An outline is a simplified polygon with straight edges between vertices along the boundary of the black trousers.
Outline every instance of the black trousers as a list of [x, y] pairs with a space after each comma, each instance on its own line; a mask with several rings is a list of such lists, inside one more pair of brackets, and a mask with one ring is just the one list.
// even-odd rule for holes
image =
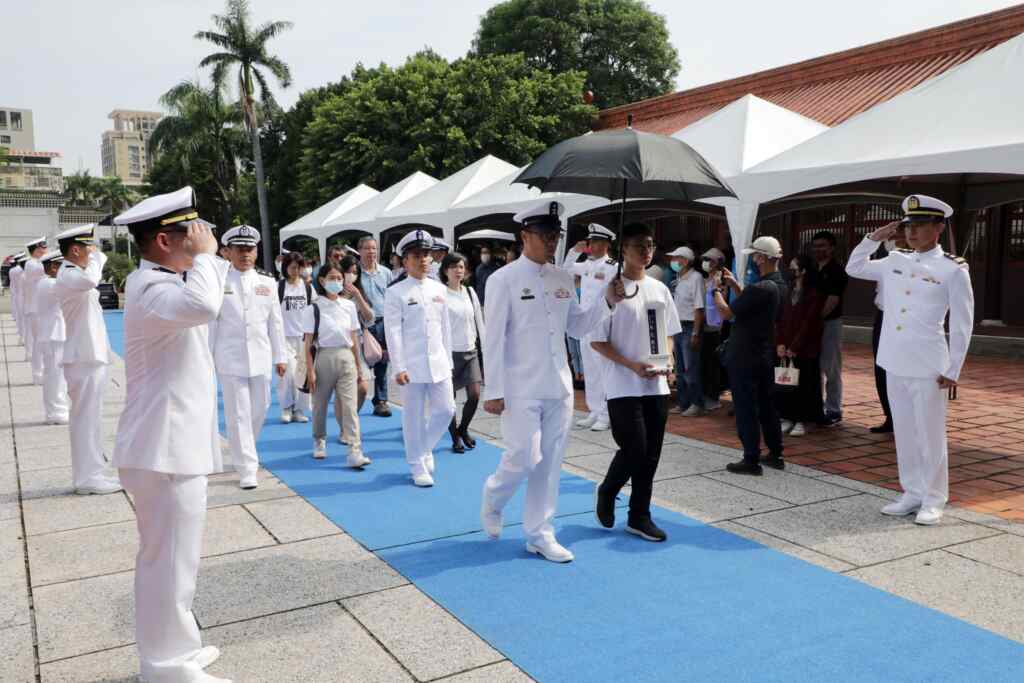
[[818, 358], [798, 358], [794, 358], [794, 366], [800, 370], [800, 381], [797, 387], [786, 390], [776, 389], [776, 409], [780, 418], [802, 423], [821, 424], [824, 420], [824, 413], [820, 363]]
[[650, 517], [650, 505], [653, 489], [653, 481], [660, 459], [669, 408], [669, 396], [626, 397], [607, 400], [611, 431], [618, 448], [603, 482], [600, 486], [603, 494], [617, 495], [628, 481], [632, 479], [632, 491], [629, 504], [629, 520], [634, 521]]
[[775, 406], [774, 366], [768, 361], [755, 361], [753, 365], [743, 365], [731, 364], [727, 367], [734, 406], [738, 434], [744, 449], [744, 461], [755, 463], [759, 462], [761, 437], [762, 432], [770, 454], [781, 457], [783, 449], [781, 428]]
[[[876, 363], [874, 366], [874, 371], [876, 388], [882, 408], [884, 412], [887, 422], [892, 423], [892, 415], [888, 397], [887, 386], [886, 371]], [[877, 310], [874, 320], [872, 336], [872, 342], [873, 358], [877, 358], [880, 339], [884, 318], [884, 314], [882, 310]]]

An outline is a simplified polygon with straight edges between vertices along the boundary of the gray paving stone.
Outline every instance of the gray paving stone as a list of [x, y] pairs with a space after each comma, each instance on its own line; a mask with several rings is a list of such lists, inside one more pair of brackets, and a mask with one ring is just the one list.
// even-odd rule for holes
[[8, 628], [0, 629], [0, 681], [7, 683], [33, 683], [36, 679], [31, 625], [21, 625]]
[[706, 523], [717, 522], [782, 508], [789, 507], [788, 503], [755, 493], [701, 476], [693, 476], [671, 479], [659, 482], [654, 486], [654, 502]]
[[1008, 534], [996, 536], [947, 547], [945, 550], [954, 554], [966, 557], [982, 563], [1024, 576], [1024, 537]]
[[609, 449], [605, 446], [576, 438], [570, 438], [567, 444], [565, 454], [565, 459], [583, 456], [605, 453], [613, 453], [614, 451]]
[[[31, 613], [29, 607], [27, 582], [23, 576], [20, 580], [0, 581], [0, 594], [3, 598], [0, 602], [0, 629], [6, 629], [30, 623], [31, 619]], [[25, 567], [22, 563], [22, 573]], [[0, 680], [4, 680], [1, 676]]]
[[1017, 641], [1024, 643], [1024, 577], [943, 551], [932, 551], [925, 553], [853, 571], [847, 574], [878, 588], [959, 618]]
[[[654, 481], [660, 481], [698, 474], [714, 472], [724, 469], [729, 459], [721, 455], [705, 451], [697, 451], [683, 446], [666, 446], [663, 451]], [[604, 451], [597, 454], [571, 458], [569, 462], [574, 465], [602, 475], [606, 473], [614, 455], [614, 451]]]
[[913, 517], [901, 518], [886, 517], [879, 513], [882, 501], [872, 495], [861, 495], [752, 516], [743, 520], [742, 524], [858, 566], [864, 566], [911, 555], [933, 549], [997, 534], [995, 530], [948, 517], [939, 525], [930, 527], [913, 524]]
[[39, 587], [33, 590], [40, 662], [45, 662], [131, 644], [134, 640], [134, 600], [133, 593], [134, 571]]
[[900, 494], [899, 492], [884, 488], [873, 484], [852, 479], [833, 474], [828, 474], [818, 477], [819, 480], [825, 482], [848, 488], [872, 495], [887, 500], [895, 500]]
[[19, 468], [22, 472], [36, 470], [59, 468], [70, 468], [71, 464], [70, 447], [66, 444], [42, 444], [29, 446], [19, 445], [17, 451], [17, 457]]
[[394, 656], [419, 680], [430, 680], [500, 661], [505, 658], [415, 587], [409, 585], [346, 600], [342, 603], [374, 636]]
[[41, 498], [24, 501], [23, 507], [26, 529], [30, 536], [40, 534], [130, 520], [134, 520], [134, 512], [126, 496], [123, 492], [104, 495], [69, 495]]
[[69, 466], [35, 470], [24, 470], [20, 472], [22, 498], [25, 500], [73, 494], [72, 477], [72, 468]]
[[[32, 570], [33, 586], [80, 579], [133, 569], [138, 546], [138, 533], [134, 521], [85, 528], [29, 537], [29, 554]], [[202, 553], [203, 557], [274, 545], [275, 541], [246, 510], [239, 506], [212, 509], [208, 512]], [[76, 558], [75, 562], [67, 562], [67, 558]]]
[[570, 437], [574, 437], [586, 441], [604, 446], [608, 449], [616, 449], [617, 445], [610, 429], [602, 432], [595, 432], [588, 429], [577, 429], [574, 427], [570, 432]]
[[194, 611], [201, 625], [207, 627], [253, 618], [285, 610], [314, 605], [405, 584], [405, 579], [346, 535], [337, 535], [216, 557], [205, 560], [201, 568]]
[[139, 683], [139, 664], [136, 647], [131, 645], [42, 664], [40, 670], [42, 683]]
[[817, 565], [835, 572], [843, 572], [855, 568], [850, 564], [830, 557], [745, 526], [740, 523], [731, 521], [726, 521], [710, 525], [756, 542], [768, 547]]
[[318, 510], [301, 497], [292, 495], [292, 497], [260, 502], [250, 503], [245, 506], [281, 543], [286, 543], [341, 533], [343, 531], [329, 520]]
[[24, 547], [20, 520], [1, 520], [0, 525], [0, 584], [8, 584], [20, 582], [24, 582], [25, 578]]
[[798, 505], [808, 504], [843, 497], [859, 495], [858, 491], [818, 480], [764, 467], [764, 475], [760, 477], [740, 476], [725, 472], [716, 472], [705, 475], [710, 478], [758, 493], [776, 498]]
[[472, 670], [443, 679], [447, 683], [527, 683], [534, 680], [509, 661], [504, 661], [499, 663]]
[[261, 469], [258, 474], [259, 478], [259, 488], [252, 490], [241, 490], [238, 485], [238, 475], [232, 472], [210, 476], [208, 480], [208, 499], [207, 504], [210, 508], [228, 505], [244, 504], [252, 502], [281, 498], [296, 495], [289, 488], [265, 470]]

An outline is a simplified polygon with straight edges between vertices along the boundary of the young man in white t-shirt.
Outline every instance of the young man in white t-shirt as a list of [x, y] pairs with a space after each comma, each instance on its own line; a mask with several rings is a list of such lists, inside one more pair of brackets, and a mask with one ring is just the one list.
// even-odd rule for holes
[[[651, 519], [650, 508], [654, 478], [660, 458], [669, 407], [668, 369], [652, 363], [652, 352], [666, 353], [672, 346], [672, 337], [681, 331], [680, 320], [670, 291], [664, 284], [645, 273], [654, 252], [652, 232], [645, 224], [626, 225], [623, 236], [623, 278], [626, 292], [637, 291], [637, 295], [620, 302], [613, 313], [591, 337], [594, 349], [609, 361], [604, 374], [611, 430], [618, 448], [603, 482], [597, 486], [595, 494], [595, 513], [601, 526], [610, 529], [615, 525], [615, 498], [627, 482], [633, 480], [626, 531], [649, 541], [660, 542], [668, 537]], [[657, 349], [651, 349], [658, 340], [657, 335], [663, 335]], [[661, 330], [657, 319], [662, 316], [665, 324]]]

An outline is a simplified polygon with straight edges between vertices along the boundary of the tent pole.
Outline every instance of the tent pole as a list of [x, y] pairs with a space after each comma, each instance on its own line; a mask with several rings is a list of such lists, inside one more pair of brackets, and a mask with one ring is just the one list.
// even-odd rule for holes
[[[622, 201], [619, 217], [619, 238], [618, 279], [622, 280], [623, 260], [623, 251], [624, 247], [623, 242], [625, 223], [626, 204], [628, 193], [628, 180], [623, 178]], [[639, 292], [639, 284], [632, 294], [626, 294], [626, 299], [635, 297]]]

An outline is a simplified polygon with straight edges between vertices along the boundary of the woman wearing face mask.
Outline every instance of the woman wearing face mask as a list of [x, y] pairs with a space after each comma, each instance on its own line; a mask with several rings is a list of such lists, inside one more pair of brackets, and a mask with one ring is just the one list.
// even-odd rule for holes
[[813, 259], [806, 254], [790, 261], [789, 268], [792, 278], [791, 296], [784, 298], [782, 319], [776, 324], [777, 357], [790, 359], [800, 371], [799, 385], [793, 390], [776, 392], [776, 402], [783, 432], [795, 437], [803, 436], [806, 432], [805, 423], [821, 424], [824, 420], [824, 412], [821, 381], [820, 356], [823, 330], [822, 309], [825, 302], [818, 289], [819, 272]]
[[358, 336], [360, 324], [356, 306], [353, 302], [340, 296], [345, 286], [344, 275], [338, 266], [328, 263], [319, 270], [316, 281], [322, 295], [318, 302], [307, 308], [303, 326], [307, 364], [307, 384], [312, 394], [314, 458], [321, 459], [326, 458], [326, 413], [332, 394], [336, 395], [336, 419], [342, 432], [342, 437], [349, 447], [347, 465], [356, 469], [372, 462], [362, 453], [360, 425], [357, 410], [357, 385], [366, 381], [358, 360]]
[[473, 449], [477, 443], [469, 433], [469, 425], [473, 418], [479, 402], [482, 377], [478, 347], [482, 347], [485, 332], [482, 308], [473, 288], [463, 285], [467, 272], [468, 263], [463, 255], [453, 252], [444, 257], [440, 272], [441, 281], [447, 285], [446, 300], [451, 330], [453, 367], [453, 388], [456, 393], [461, 389], [465, 389], [467, 398], [463, 408], [462, 418], [457, 426], [454, 415], [449, 426], [449, 432], [452, 439], [454, 453], [464, 453], [466, 448]]
[[344, 287], [339, 296], [352, 302], [356, 307], [361, 325], [356, 352], [365, 381], [359, 383], [357, 394], [357, 411], [361, 410], [367, 395], [369, 378], [371, 377], [370, 370], [362, 353], [362, 336], [367, 333], [366, 327], [373, 324], [375, 316], [362, 288], [361, 279], [362, 271], [359, 258], [348, 254], [340, 261], [340, 267], [344, 275]]
[[304, 280], [303, 274], [308, 264], [300, 254], [292, 252], [286, 255], [281, 266], [286, 279], [278, 281], [278, 298], [280, 303], [286, 342], [292, 353], [293, 357], [288, 364], [285, 375], [278, 383], [278, 400], [281, 411], [281, 423], [305, 423], [310, 420], [306, 415], [310, 409], [310, 400], [309, 395], [298, 390], [306, 373], [306, 364], [303, 343], [303, 323], [305, 309], [318, 299], [313, 287]]
[[701, 270], [706, 274], [705, 287], [704, 323], [700, 345], [701, 381], [704, 397], [704, 406], [706, 410], [714, 410], [722, 407], [719, 398], [722, 391], [722, 373], [721, 362], [716, 352], [722, 340], [722, 332], [723, 320], [714, 303], [714, 280], [717, 274], [721, 272], [725, 259], [724, 253], [716, 248], [710, 248], [702, 255]]

